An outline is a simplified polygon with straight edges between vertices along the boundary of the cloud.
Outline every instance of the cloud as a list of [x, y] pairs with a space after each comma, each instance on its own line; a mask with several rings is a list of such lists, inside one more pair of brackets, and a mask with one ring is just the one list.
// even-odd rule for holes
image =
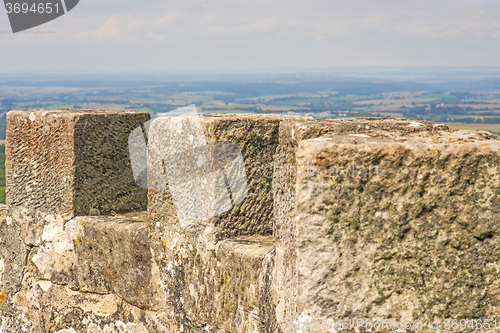
[[[309, 0], [242, 1], [238, 0], [153, 0], [145, 2], [126, 0], [84, 0], [70, 13], [40, 28], [55, 33], [49, 34], [0, 35], [0, 46], [3, 60], [0, 69], [31, 68], [65, 68], [79, 63], [81, 70], [174, 69], [235, 67], [243, 68], [284, 66], [309, 67], [383, 65], [500, 65], [497, 55], [500, 50], [500, 3], [496, 0], [423, 0], [411, 2], [392, 0], [353, 0], [349, 1]], [[31, 54], [37, 54], [37, 59], [27, 64]], [[65, 61], [68, 56], [78, 61]]]
[[102, 41], [104, 40], [109, 41], [132, 42], [140, 40], [144, 38], [149, 39], [158, 39], [161, 31], [164, 31], [172, 27], [175, 23], [177, 14], [174, 12], [170, 12], [158, 18], [152, 19], [138, 18], [130, 14], [113, 14], [102, 24], [99, 27], [80, 32], [77, 36], [80, 40], [87, 41], [93, 41], [91, 40]]

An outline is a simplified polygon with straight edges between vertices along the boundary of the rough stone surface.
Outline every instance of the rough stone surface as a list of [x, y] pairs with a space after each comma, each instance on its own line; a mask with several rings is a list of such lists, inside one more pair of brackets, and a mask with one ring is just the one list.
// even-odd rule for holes
[[277, 307], [277, 316], [282, 327], [289, 327], [290, 321], [298, 318], [296, 303], [297, 294], [296, 267], [297, 253], [296, 207], [297, 166], [296, 159], [298, 146], [302, 141], [321, 137], [329, 134], [334, 135], [350, 134], [361, 137], [368, 134], [383, 133], [387, 135], [403, 135], [407, 133], [432, 133], [442, 130], [447, 130], [446, 126], [427, 121], [411, 120], [400, 118], [361, 118], [326, 120], [306, 120], [298, 118], [281, 122], [279, 130], [279, 143], [274, 162], [273, 186], [274, 204], [274, 213], [273, 234], [276, 239], [276, 256], [275, 287], [279, 296]]
[[[248, 192], [244, 200], [229, 211], [206, 221], [192, 224], [187, 227], [180, 227], [171, 193], [167, 190], [149, 189], [148, 211], [152, 224], [153, 253], [164, 276], [164, 281], [175, 309], [178, 324], [193, 330], [208, 327], [216, 327], [235, 332], [274, 332], [277, 328], [275, 317], [274, 294], [272, 287], [274, 263], [274, 244], [272, 236], [273, 206], [272, 186], [274, 158], [278, 144], [279, 123], [288, 120], [312, 120], [308, 117], [293, 117], [262, 115], [241, 116], [227, 115], [200, 117], [206, 142], [229, 142], [238, 146], [244, 159]], [[161, 127], [152, 132], [151, 127], [149, 141], [156, 142], [155, 135], [164, 135]], [[254, 240], [250, 237], [245, 243], [239, 237], [253, 234]], [[257, 235], [266, 236], [263, 244]], [[234, 245], [236, 249], [231, 249], [228, 244]], [[156, 170], [154, 165], [147, 170]], [[246, 249], [238, 254], [239, 248]], [[166, 120], [164, 126], [171, 125]]]
[[[205, 132], [205, 137], [208, 142], [227, 142], [235, 144], [240, 148], [244, 160], [248, 189], [248, 193], [244, 200], [225, 213], [211, 219], [210, 223], [216, 225], [218, 237], [222, 238], [243, 235], [271, 235], [273, 219], [273, 197], [272, 193], [273, 165], [274, 157], [278, 143], [278, 132], [280, 122], [292, 119], [312, 119], [308, 117], [296, 117], [268, 115], [226, 115], [222, 116], [209, 116], [199, 117]], [[152, 220], [168, 224], [177, 223], [177, 217], [171, 195], [168, 190], [160, 190], [150, 189], [148, 196], [149, 201], [148, 210]], [[159, 128], [156, 133], [163, 133]]]
[[32, 210], [19, 208], [11, 215], [2, 218], [0, 229], [5, 237], [0, 245], [0, 283], [0, 326], [3, 332], [57, 332], [67, 330], [71, 332], [174, 332], [178, 330], [172, 309], [166, 302], [165, 292], [161, 289], [159, 272], [153, 261], [149, 241], [149, 222], [146, 213], [133, 213], [112, 217], [78, 217], [66, 222], [60, 216], [48, 215]]
[[24, 242], [22, 236], [22, 231], [24, 224], [23, 220], [14, 219], [6, 216], [6, 205], [0, 205], [0, 292], [0, 301], [4, 301], [12, 297], [15, 293], [21, 289], [22, 278], [26, 262], [26, 258], [29, 248]]
[[435, 132], [449, 129], [444, 125], [428, 121], [412, 120], [401, 118], [357, 118], [326, 120], [304, 120], [299, 118], [281, 122], [279, 132], [279, 144], [274, 162], [273, 193], [275, 198], [274, 203], [274, 234], [278, 241], [293, 242], [295, 230], [289, 229], [294, 226], [291, 219], [294, 215], [296, 176], [296, 152], [300, 142], [330, 134], [374, 135], [378, 133], [385, 133], [385, 135], [402, 135], [410, 133]]
[[135, 185], [130, 164], [128, 149], [128, 134], [150, 118], [146, 112], [124, 111], [62, 110], [41, 111], [10, 111], [7, 116], [6, 174], [7, 192], [7, 204], [9, 209], [22, 206], [61, 215], [68, 219], [75, 215], [83, 215], [108, 214], [112, 212], [122, 212], [145, 210], [147, 205], [146, 192]]
[[163, 284], [169, 292], [169, 299], [173, 306], [178, 324], [191, 332], [206, 330], [213, 331], [220, 329], [225, 332], [274, 332], [277, 328], [272, 287], [274, 244], [272, 236], [243, 236], [216, 242], [214, 228], [206, 225], [193, 226], [187, 231], [175, 231], [169, 228], [157, 233], [159, 237], [153, 245], [155, 258], [159, 258], [158, 265], [161, 269]]
[[146, 213], [130, 213], [125, 215], [112, 217], [77, 217], [64, 224], [62, 218], [51, 216], [45, 217], [48, 221], [36, 246], [32, 249], [28, 258], [28, 270], [35, 277], [41, 280], [48, 280], [55, 284], [66, 285], [75, 291], [103, 294], [113, 293], [129, 303], [142, 309], [153, 310], [161, 309], [165, 302], [165, 295], [159, 284], [159, 274], [158, 269], [153, 262], [150, 248], [148, 219]]
[[375, 133], [364, 136], [336, 135], [303, 141], [299, 146], [297, 154], [297, 204], [295, 220], [297, 227], [297, 305], [299, 318], [365, 318], [407, 320], [421, 320], [453, 318], [495, 318], [500, 312], [500, 271], [498, 267], [500, 256], [500, 137], [483, 132], [443, 132], [434, 133], [412, 133], [401, 135]]
[[179, 331], [174, 321], [171, 317], [171, 311], [161, 312], [153, 312], [133, 306], [114, 294], [101, 294], [77, 292], [66, 286], [53, 284], [49, 281], [41, 280], [35, 280], [27, 276], [23, 285], [23, 289], [15, 296], [14, 303], [17, 309], [15, 316], [3, 321], [2, 326], [5, 332], [13, 333], [23, 331], [36, 333], [49, 332], [116, 333], [120, 332], [139, 333], [156, 332], [167, 333]]

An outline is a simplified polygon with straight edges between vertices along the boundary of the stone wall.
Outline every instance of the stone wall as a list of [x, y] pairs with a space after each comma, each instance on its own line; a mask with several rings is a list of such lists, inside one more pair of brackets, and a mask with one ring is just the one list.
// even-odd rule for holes
[[[222, 214], [187, 226], [180, 224], [171, 192], [166, 188], [143, 189], [135, 185], [127, 145], [128, 134], [149, 119], [148, 113], [79, 110], [13, 111], [8, 114], [7, 149], [7, 207], [2, 211], [0, 223], [0, 332], [296, 332], [300, 322], [304, 331], [319, 332], [335, 331], [308, 324], [328, 319], [340, 322], [359, 319], [398, 322], [440, 322], [439, 331], [444, 329], [444, 319], [498, 319], [498, 328], [489, 331], [500, 331], [500, 201], [500, 137], [484, 132], [464, 131], [452, 132], [445, 126], [429, 122], [394, 118], [369, 118], [329, 120], [269, 115], [233, 115], [201, 117], [205, 139], [215, 144], [225, 142], [238, 147], [243, 158], [248, 192], [243, 200]], [[168, 123], [159, 121], [149, 144], [168, 131]], [[412, 330], [430, 331], [426, 326]]]

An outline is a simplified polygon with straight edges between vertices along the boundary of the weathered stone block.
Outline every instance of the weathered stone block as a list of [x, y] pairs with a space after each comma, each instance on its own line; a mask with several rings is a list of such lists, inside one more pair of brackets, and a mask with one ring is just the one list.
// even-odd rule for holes
[[439, 132], [429, 135], [422, 133], [399, 135], [366, 134], [362, 136], [348, 135], [336, 135], [300, 142], [297, 153], [296, 222], [297, 290], [297, 317], [304, 321], [325, 318], [345, 319], [362, 318], [419, 321], [450, 318], [496, 318], [500, 309], [500, 271], [497, 264], [500, 259], [500, 143], [499, 137], [483, 132]]
[[193, 258], [186, 281], [189, 292], [185, 300], [188, 316], [200, 322], [208, 322], [227, 331], [248, 332], [272, 332], [276, 329], [275, 312], [271, 290], [274, 242], [271, 236], [264, 237], [244, 236], [237, 239], [220, 241], [216, 246], [214, 256], [207, 260], [200, 252]]
[[149, 114], [142, 112], [126, 111], [62, 110], [49, 111], [10, 111], [7, 116], [6, 174], [7, 190], [7, 202], [9, 209], [22, 206], [61, 215], [68, 219], [75, 215], [107, 214], [111, 212], [124, 212], [147, 209], [147, 192], [135, 185], [130, 164], [128, 149], [128, 136], [131, 131], [149, 119]]
[[290, 327], [290, 321], [298, 319], [296, 306], [297, 290], [297, 255], [296, 202], [297, 172], [297, 150], [300, 143], [306, 140], [318, 138], [329, 134], [334, 135], [351, 134], [355, 136], [374, 135], [394, 136], [415, 133], [426, 136], [441, 130], [447, 130], [446, 126], [427, 121], [413, 120], [398, 118], [354, 118], [352, 119], [318, 120], [304, 120], [299, 119], [284, 121], [280, 124], [279, 135], [279, 144], [275, 158], [273, 180], [274, 212], [273, 234], [276, 239], [276, 256], [275, 287], [279, 296], [277, 307], [278, 319], [283, 328]]
[[121, 333], [125, 332], [136, 333], [144, 333], [153, 332], [164, 333], [179, 332], [171, 311], [149, 311], [133, 306], [115, 294], [108, 294], [84, 293], [73, 290], [67, 286], [54, 284], [45, 280], [35, 280], [28, 276], [23, 287], [15, 297], [14, 302], [13, 315], [8, 317], [2, 312], [2, 325], [3, 332], [10, 333], [26, 332], [35, 333]]
[[6, 205], [0, 205], [0, 309], [5, 302], [11, 299], [14, 294], [21, 289], [22, 279], [26, 261], [26, 257], [28, 250], [28, 246], [24, 243], [22, 235], [23, 223], [19, 220], [14, 220], [10, 217], [6, 216]]
[[275, 156], [273, 180], [274, 210], [275, 217], [273, 228], [273, 233], [278, 241], [287, 243], [292, 242], [292, 247], [295, 237], [295, 233], [293, 220], [295, 205], [296, 169], [296, 154], [298, 146], [302, 141], [317, 138], [329, 134], [376, 135], [396, 136], [411, 133], [423, 133], [422, 135], [448, 129], [445, 125], [426, 121], [397, 118], [348, 118], [350, 119], [314, 120], [293, 119], [281, 122], [279, 132], [279, 145]]
[[[267, 235], [272, 234], [273, 206], [272, 181], [274, 156], [278, 145], [278, 132], [280, 122], [292, 119], [301, 120], [312, 119], [308, 117], [298, 117], [267, 115], [225, 115], [223, 116], [204, 116], [199, 118], [204, 131], [204, 139], [208, 142], [227, 142], [237, 145], [241, 151], [244, 162], [248, 193], [242, 202], [233, 206], [226, 212], [209, 219], [217, 228], [219, 237], [223, 237], [252, 234]], [[151, 219], [162, 223], [173, 224], [178, 223], [175, 207], [171, 193], [166, 189], [150, 189], [148, 197], [149, 201], [148, 208]], [[161, 142], [169, 138], [155, 138], [159, 135], [168, 135], [169, 129], [164, 127], [169, 125], [168, 119], [156, 119], [149, 131], [150, 141]], [[150, 165], [150, 169], [157, 170], [154, 166]], [[168, 183], [166, 177], [163, 183]]]
[[65, 224], [61, 217], [47, 216], [47, 221], [42, 234], [31, 251], [28, 258], [28, 270], [35, 279], [42, 280], [47, 280], [54, 284], [67, 286], [73, 290], [86, 293], [109, 294], [115, 294], [136, 307], [147, 310], [158, 310], [165, 307], [166, 297], [160, 286], [160, 276], [151, 254], [149, 238], [149, 224], [146, 213], [131, 213], [113, 217], [76, 217]]
[[272, 236], [243, 236], [216, 242], [212, 227], [197, 230], [191, 229], [191, 233], [165, 231], [161, 233], [161, 238], [153, 243], [154, 255], [161, 270], [162, 282], [169, 294], [169, 301], [173, 305], [177, 320], [184, 330], [191, 332], [206, 330], [212, 332], [220, 331], [249, 333], [254, 332], [275, 332], [277, 328], [274, 295], [272, 288], [274, 265], [274, 240]]
[[[263, 115], [227, 115], [200, 117], [207, 143], [227, 142], [238, 147], [243, 158], [248, 192], [243, 201], [221, 215], [183, 227], [179, 223], [171, 192], [167, 189], [149, 189], [148, 211], [152, 222], [152, 233], [154, 257], [163, 274], [163, 283], [168, 291], [179, 322], [188, 330], [206, 325], [240, 332], [267, 331], [272, 332], [276, 327], [273, 292], [271, 287], [274, 247], [272, 240], [273, 200], [272, 189], [273, 163], [278, 143], [279, 124], [283, 121], [292, 119], [306, 121], [312, 118]], [[254, 240], [245, 255], [241, 257], [226, 244], [232, 244], [238, 249], [244, 246], [236, 240], [225, 238], [244, 235], [260, 235], [267, 239], [264, 243]], [[161, 142], [161, 138], [154, 137], [164, 132], [168, 133], [169, 120], [163, 120], [165, 125], [161, 123], [151, 125], [149, 132], [149, 143]], [[148, 175], [148, 180], [157, 186], [156, 180]], [[192, 136], [200, 136], [191, 127]], [[158, 169], [150, 165], [148, 172]], [[169, 183], [165, 176], [163, 183]], [[232, 276], [228, 281], [228, 274]]]

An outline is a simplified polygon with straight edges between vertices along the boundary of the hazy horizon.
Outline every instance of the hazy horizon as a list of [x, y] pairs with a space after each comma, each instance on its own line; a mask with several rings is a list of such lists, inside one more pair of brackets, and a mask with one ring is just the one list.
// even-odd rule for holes
[[500, 77], [500, 66], [462, 66], [458, 67], [450, 66], [427, 66], [423, 67], [417, 66], [400, 67], [380, 66], [347, 66], [343, 67], [311, 68], [287, 67], [246, 69], [242, 68], [228, 69], [220, 68], [216, 69], [188, 70], [183, 69], [147, 71], [130, 71], [125, 70], [105, 71], [83, 71], [79, 70], [67, 71], [24, 71], [6, 70], [0, 71], [0, 82], [5, 82], [13, 80], [56, 80], [69, 78], [74, 79], [108, 79], [119, 80], [124, 79], [147, 80], [186, 79], [249, 79], [253, 78], [260, 79], [286, 78], [312, 80], [318, 79], [335, 80], [349, 79], [360, 80], [370, 80], [374, 79], [418, 81], [424, 82], [496, 79]]

